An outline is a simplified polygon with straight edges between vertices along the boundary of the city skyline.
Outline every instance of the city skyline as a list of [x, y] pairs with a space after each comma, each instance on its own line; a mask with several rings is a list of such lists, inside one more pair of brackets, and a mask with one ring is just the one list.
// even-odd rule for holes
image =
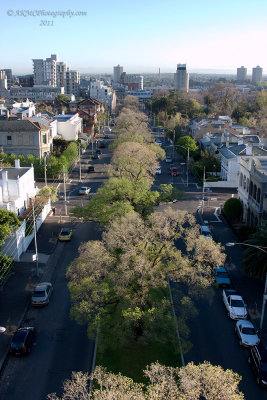
[[[63, 5], [57, 6], [50, 0], [43, 5], [36, 5], [36, 1], [24, 0], [23, 7], [18, 0], [14, 0], [11, 6], [2, 7], [0, 17], [2, 32], [0, 68], [12, 68], [14, 74], [31, 74], [33, 70], [32, 59], [45, 58], [52, 54], [57, 54], [60, 61], [64, 61], [82, 73], [112, 73], [114, 65], [121, 64], [128, 73], [157, 73], [160, 67], [162, 73], [174, 73], [178, 63], [187, 63], [188, 72], [236, 74], [236, 68], [243, 65], [247, 68], [249, 77], [253, 68], [259, 65], [263, 68], [263, 74], [267, 73], [267, 54], [262, 49], [262, 41], [267, 32], [264, 18], [267, 7], [265, 0], [255, 0], [253, 4], [247, 0], [224, 1], [223, 6], [221, 2], [209, 0], [185, 2], [181, 0], [167, 0], [163, 3], [158, 0], [136, 1], [133, 7], [120, 0], [112, 2], [105, 0], [101, 3], [101, 8], [91, 1], [80, 0], [75, 3], [66, 0]], [[66, 12], [63, 18], [62, 11]], [[52, 14], [58, 11], [58, 15]]]

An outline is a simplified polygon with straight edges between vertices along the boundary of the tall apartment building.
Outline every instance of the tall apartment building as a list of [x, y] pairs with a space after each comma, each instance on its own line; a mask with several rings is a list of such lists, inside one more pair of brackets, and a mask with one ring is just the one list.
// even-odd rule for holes
[[113, 67], [113, 79], [114, 83], [119, 83], [120, 81], [121, 74], [123, 73], [123, 66], [120, 66], [118, 63], [118, 65]]
[[13, 81], [12, 69], [2, 69], [3, 72], [4, 70], [7, 80], [7, 89], [10, 89], [11, 85], [12, 87]]
[[0, 91], [2, 90], [6, 90], [7, 88], [7, 79], [6, 74], [4, 70], [0, 70]]
[[247, 79], [247, 68], [246, 68], [243, 66], [239, 67], [241, 68], [237, 68], [237, 81], [241, 83], [241, 82], [245, 82]]
[[258, 66], [252, 69], [252, 81], [253, 83], [257, 83], [261, 81], [262, 81], [263, 73], [263, 68], [262, 68], [259, 66]]
[[175, 90], [185, 89], [187, 93], [189, 90], [189, 73], [188, 73], [186, 68], [186, 64], [177, 64], [177, 69], [175, 74], [174, 75], [174, 84]]
[[50, 86], [56, 87], [57, 85], [56, 74], [56, 67], [57, 59], [58, 61], [57, 55], [51, 55], [51, 57], [44, 60], [42, 59], [33, 59], [34, 86], [35, 85], [39, 85]]
[[57, 87], [64, 87], [65, 89], [66, 83], [66, 74], [68, 67], [68, 65], [64, 62], [57, 62], [56, 65], [56, 79]]
[[69, 70], [69, 67], [66, 72], [66, 78], [65, 93], [68, 95], [75, 95], [76, 97], [79, 96], [80, 92], [80, 72], [72, 70]]

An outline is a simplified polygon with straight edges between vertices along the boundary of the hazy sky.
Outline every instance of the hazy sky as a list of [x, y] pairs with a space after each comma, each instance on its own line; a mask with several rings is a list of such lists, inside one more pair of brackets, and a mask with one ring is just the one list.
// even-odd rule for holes
[[[267, 53], [266, 49], [267, 29], [266, 17], [267, 13], [267, 0], [105, 0], [47, 1], [29, 0], [20, 1], [14, 0], [9, 4], [1, 2], [0, 19], [1, 35], [0, 58], [0, 68], [12, 68], [14, 73], [32, 73], [32, 58], [46, 58], [53, 54], [58, 54], [59, 60], [69, 63], [72, 69], [77, 69], [82, 72], [112, 72], [114, 65], [121, 64], [126, 72], [157, 72], [160, 66], [162, 72], [175, 72], [177, 63], [187, 63], [189, 71], [193, 71], [209, 69], [235, 71], [237, 66], [246, 65], [249, 75], [253, 66], [260, 65], [267, 74]], [[38, 10], [84, 12], [86, 16], [36, 16], [27, 15]], [[24, 15], [16, 15], [22, 11]], [[43, 26], [48, 23], [53, 26]]]

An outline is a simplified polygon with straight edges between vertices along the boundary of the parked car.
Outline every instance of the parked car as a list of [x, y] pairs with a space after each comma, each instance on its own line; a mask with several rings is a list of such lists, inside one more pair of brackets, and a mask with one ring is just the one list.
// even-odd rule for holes
[[49, 282], [44, 282], [36, 285], [33, 292], [32, 291], [31, 302], [32, 306], [41, 306], [46, 305], [49, 303], [50, 297], [52, 293], [53, 289], [52, 284]]
[[253, 346], [258, 345], [260, 341], [259, 337], [255, 328], [251, 322], [247, 320], [238, 320], [236, 323], [235, 330], [240, 340], [240, 344], [246, 346]]
[[238, 320], [241, 319], [246, 319], [247, 317], [247, 309], [242, 297], [235, 290], [229, 289], [224, 289], [223, 292], [223, 301], [228, 312], [228, 316], [232, 319]]
[[170, 156], [166, 156], [165, 162], [168, 163], [172, 163], [173, 160], [172, 159]]
[[177, 167], [173, 167], [170, 172], [171, 174], [171, 176], [178, 176], [179, 174]]
[[171, 172], [172, 167], [173, 168], [177, 166], [174, 164], [170, 164], [169, 168]]
[[96, 155], [97, 154], [101, 155], [102, 153], [103, 152], [99, 149], [97, 149], [96, 151]]
[[96, 153], [95, 153], [92, 158], [95, 159], [100, 159], [100, 154]]
[[94, 172], [95, 172], [95, 170], [94, 166], [88, 166], [88, 171], [89, 173]]
[[162, 141], [159, 139], [157, 139], [155, 140], [156, 144], [157, 144], [161, 146], [162, 146]]
[[211, 232], [208, 226], [204, 225], [203, 225], [201, 226], [200, 227], [200, 235], [202, 235], [208, 238], [212, 238]]
[[224, 267], [220, 266], [222, 267], [213, 267], [213, 274], [215, 278], [216, 284], [220, 287], [230, 287], [231, 284], [229, 276], [227, 271]]
[[11, 354], [18, 355], [22, 355], [29, 354], [34, 343], [34, 341], [36, 334], [36, 329], [33, 327], [23, 327], [25, 328], [20, 328], [14, 333], [10, 346], [9, 351]]
[[251, 346], [249, 350], [249, 356], [248, 361], [250, 364], [253, 370], [256, 375], [257, 382], [258, 384], [266, 387], [267, 385], [267, 350], [263, 345], [261, 342], [259, 344], [255, 346]]
[[72, 236], [72, 230], [68, 228], [62, 228], [59, 234], [59, 238], [58, 236], [59, 241], [70, 241]]
[[159, 167], [155, 169], [154, 172], [156, 175], [162, 174], [161, 173], [161, 167]]
[[91, 187], [86, 187], [84, 186], [79, 189], [79, 194], [82, 195], [86, 195], [90, 193], [91, 189]]

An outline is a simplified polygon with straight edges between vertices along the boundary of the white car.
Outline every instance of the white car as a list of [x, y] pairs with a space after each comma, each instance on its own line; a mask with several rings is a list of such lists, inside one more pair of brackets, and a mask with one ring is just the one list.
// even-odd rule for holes
[[173, 161], [171, 157], [170, 156], [166, 156], [165, 162], [167, 163], [171, 163]]
[[254, 346], [258, 344], [259, 344], [260, 340], [257, 334], [257, 332], [255, 328], [251, 322], [247, 320], [238, 320], [236, 323], [235, 329], [239, 338], [240, 338], [240, 344], [246, 346]]
[[85, 195], [90, 194], [88, 193], [92, 190], [91, 189], [90, 187], [81, 187], [79, 190], [79, 194], [81, 195]]
[[246, 319], [247, 317], [247, 309], [242, 297], [234, 290], [230, 289], [224, 289], [223, 292], [223, 301], [228, 312], [228, 316], [232, 319], [238, 320], [241, 319]]
[[33, 292], [32, 291], [31, 304], [34, 306], [38, 306], [47, 305], [49, 302], [49, 300], [53, 290], [52, 284], [49, 282], [44, 282], [36, 285]]
[[156, 169], [155, 169], [154, 173], [157, 175], [161, 174], [161, 168], [159, 167]]

